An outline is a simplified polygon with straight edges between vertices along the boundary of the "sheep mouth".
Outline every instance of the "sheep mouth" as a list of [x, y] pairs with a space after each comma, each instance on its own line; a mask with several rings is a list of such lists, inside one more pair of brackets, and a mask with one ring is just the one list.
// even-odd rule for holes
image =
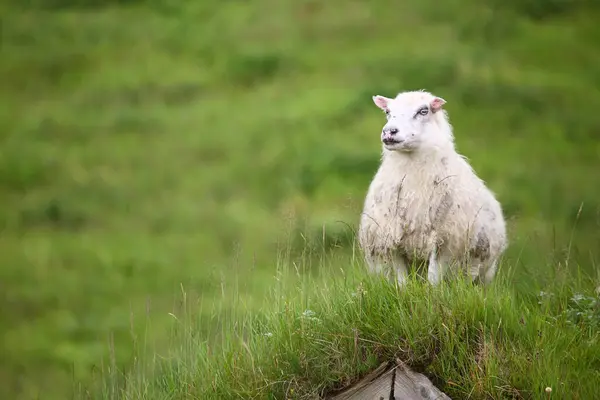
[[402, 140], [399, 140], [391, 138], [386, 138], [381, 141], [386, 145], [390, 146], [391, 145], [395, 145], [399, 144], [403, 142]]

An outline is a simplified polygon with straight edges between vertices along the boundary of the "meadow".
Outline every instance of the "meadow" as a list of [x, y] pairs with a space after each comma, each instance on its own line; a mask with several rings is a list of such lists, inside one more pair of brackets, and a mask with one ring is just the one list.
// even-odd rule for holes
[[[497, 195], [505, 210], [511, 242], [499, 273], [499, 286], [489, 299], [496, 314], [487, 319], [480, 314], [485, 296], [462, 287], [442, 289], [435, 297], [416, 283], [411, 296], [427, 298], [430, 316], [413, 328], [402, 323], [387, 330], [365, 329], [385, 348], [366, 350], [370, 356], [358, 364], [347, 363], [333, 374], [301, 378], [303, 369], [292, 368], [284, 375], [298, 386], [273, 387], [281, 393], [291, 387], [309, 397], [308, 384], [322, 388], [364, 372], [380, 356], [394, 353], [390, 332], [404, 332], [409, 339], [442, 321], [432, 310], [445, 298], [459, 311], [454, 332], [482, 332], [493, 342], [498, 317], [517, 330], [520, 315], [530, 312], [538, 328], [547, 316], [568, 314], [571, 297], [582, 295], [594, 321], [594, 291], [600, 280], [600, 102], [600, 8], [595, 0], [522, 0], [374, 1], [256, 0], [251, 2], [204, 0], [9, 0], [0, 5], [1, 38], [0, 57], [0, 264], [0, 397], [14, 399], [64, 399], [99, 381], [103, 397], [116, 398], [127, 372], [141, 361], [162, 366], [161, 356], [182, 347], [203, 356], [205, 339], [239, 350], [233, 337], [237, 320], [276, 323], [283, 296], [304, 298], [294, 304], [299, 313], [308, 304], [329, 321], [317, 334], [355, 325], [362, 320], [349, 312], [339, 325], [333, 320], [359, 280], [380, 295], [365, 310], [351, 306], [350, 311], [381, 319], [381, 301], [402, 315], [388, 287], [357, 272], [362, 267], [353, 238], [364, 195], [380, 159], [379, 131], [385, 118], [370, 100], [375, 93], [390, 97], [402, 90], [426, 89], [446, 99], [459, 150]], [[600, 381], [592, 371], [599, 340], [597, 324], [573, 333], [565, 320], [549, 330], [554, 349], [581, 355], [579, 367], [590, 386]], [[205, 356], [180, 361], [189, 371], [170, 384], [182, 396], [201, 392], [189, 385], [195, 376], [220, 368], [222, 364], [196, 365]], [[538, 388], [531, 385], [546, 370], [557, 372], [547, 380], [560, 380], [559, 352], [554, 352], [550, 364], [511, 372], [534, 371], [520, 381], [509, 381], [506, 387]], [[130, 399], [177, 371], [159, 367], [152, 373], [132, 372]], [[527, 331], [519, 347], [505, 340], [490, 365], [520, 350], [536, 350], [534, 331]], [[463, 366], [446, 351], [432, 374], [455, 382]], [[175, 332], [183, 319], [194, 320], [192, 330], [183, 339]], [[428, 357], [429, 342], [412, 349], [419, 364]], [[488, 379], [476, 396], [501, 395]], [[546, 309], [538, 305], [540, 291], [557, 296]], [[219, 390], [234, 389], [233, 373], [214, 386]], [[260, 385], [252, 381], [237, 393], [248, 396]], [[472, 378], [452, 393], [468, 393]], [[446, 337], [460, 350], [460, 333]], [[295, 326], [279, 328], [280, 339]], [[259, 341], [252, 354], [265, 350]], [[588, 393], [583, 385], [578, 398]]]

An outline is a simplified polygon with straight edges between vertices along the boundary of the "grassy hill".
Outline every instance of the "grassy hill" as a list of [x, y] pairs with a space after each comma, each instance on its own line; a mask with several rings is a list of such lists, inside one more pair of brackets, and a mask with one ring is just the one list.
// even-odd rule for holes
[[[353, 233], [366, 189], [379, 161], [378, 131], [384, 119], [371, 100], [372, 94], [394, 95], [397, 91], [424, 88], [445, 98], [459, 149], [498, 196], [509, 221], [511, 244], [499, 276], [514, 271], [504, 289], [535, 304], [535, 295], [557, 283], [589, 295], [598, 280], [597, 263], [600, 258], [600, 90], [600, 31], [597, 27], [600, 10], [595, 1], [487, 0], [342, 2], [305, 0], [205, 1], [10, 0], [1, 4], [0, 105], [0, 329], [3, 339], [0, 349], [0, 398], [63, 398], [73, 390], [73, 379], [89, 383], [104, 358], [127, 369], [140, 345], [162, 354], [173, 345], [170, 331], [183, 287], [192, 314], [202, 321], [195, 329], [200, 338], [218, 338], [245, 305], [245, 313], [260, 312], [275, 281], [277, 263], [297, 269], [298, 274], [283, 274], [281, 280], [318, 279], [324, 269], [337, 277], [353, 269]], [[571, 281], [580, 273], [593, 278], [580, 285]]]

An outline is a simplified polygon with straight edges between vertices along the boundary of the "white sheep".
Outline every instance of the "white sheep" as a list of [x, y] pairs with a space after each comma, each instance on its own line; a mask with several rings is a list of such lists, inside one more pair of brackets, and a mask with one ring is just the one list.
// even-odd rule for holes
[[397, 281], [401, 285], [406, 281], [409, 265], [416, 261], [428, 262], [428, 281], [434, 285], [439, 283], [448, 267], [459, 265], [466, 266], [472, 279], [489, 283], [495, 276], [498, 259], [507, 247], [506, 227], [501, 206], [492, 193], [475, 173], [465, 158], [456, 152], [452, 130], [446, 111], [441, 108], [447, 101], [424, 91], [411, 91], [398, 94], [394, 99], [373, 95], [373, 102], [385, 112], [387, 120], [382, 131], [383, 154], [381, 164], [368, 190], [360, 223], [358, 238], [370, 271], [389, 275], [395, 271]]

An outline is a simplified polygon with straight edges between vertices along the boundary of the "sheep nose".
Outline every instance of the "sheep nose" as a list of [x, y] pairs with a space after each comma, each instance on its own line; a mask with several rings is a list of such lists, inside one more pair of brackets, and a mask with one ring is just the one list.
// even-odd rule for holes
[[389, 128], [385, 128], [383, 131], [384, 134], [394, 135], [398, 133], [399, 131], [396, 127], [393, 127]]

